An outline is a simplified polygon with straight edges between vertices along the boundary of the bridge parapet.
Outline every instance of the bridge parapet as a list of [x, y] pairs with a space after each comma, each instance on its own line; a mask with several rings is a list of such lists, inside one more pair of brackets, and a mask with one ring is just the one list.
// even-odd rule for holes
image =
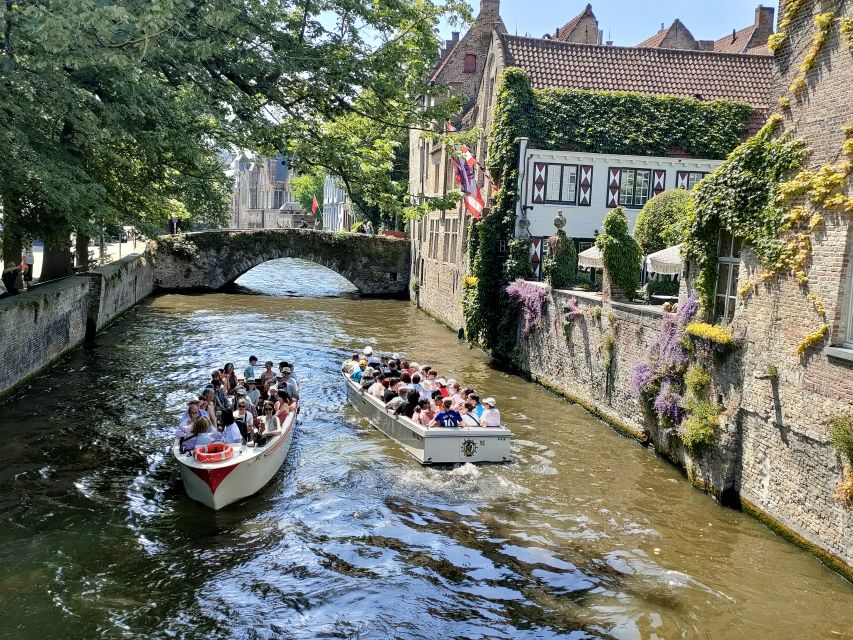
[[408, 293], [411, 253], [409, 240], [380, 236], [301, 229], [269, 229], [265, 230], [218, 230], [163, 237], [151, 242], [155, 268], [155, 286], [161, 290], [215, 290], [233, 282], [252, 268], [269, 260], [281, 258], [301, 258], [315, 262], [335, 271], [348, 280], [364, 295], [382, 297], [406, 297]]

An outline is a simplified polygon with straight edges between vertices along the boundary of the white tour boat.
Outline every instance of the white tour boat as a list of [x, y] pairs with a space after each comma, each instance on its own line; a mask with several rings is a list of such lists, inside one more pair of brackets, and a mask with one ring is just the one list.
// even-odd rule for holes
[[407, 452], [423, 465], [438, 464], [500, 462], [511, 462], [510, 445], [512, 434], [506, 427], [467, 427], [453, 428], [425, 427], [404, 416], [396, 416], [385, 407], [381, 400], [361, 390], [361, 386], [344, 372], [343, 376], [347, 386], [349, 399], [370, 421], [380, 431], [400, 444]]
[[270, 482], [281, 467], [290, 449], [296, 424], [297, 410], [289, 413], [282, 426], [282, 433], [274, 437], [262, 447], [255, 448], [244, 445], [233, 445], [230, 458], [219, 462], [199, 462], [193, 452], [181, 453], [179, 440], [175, 439], [172, 449], [173, 455], [179, 465], [184, 486], [187, 493], [191, 498], [215, 510], [220, 509], [232, 503], [255, 494]]

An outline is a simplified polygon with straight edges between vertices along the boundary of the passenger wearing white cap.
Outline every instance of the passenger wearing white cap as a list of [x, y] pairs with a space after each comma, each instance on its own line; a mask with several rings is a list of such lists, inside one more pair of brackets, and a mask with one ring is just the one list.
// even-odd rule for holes
[[444, 377], [434, 380], [434, 385], [441, 394], [443, 398], [449, 397], [449, 391], [447, 388], [447, 381]]
[[431, 401], [432, 395], [434, 389], [432, 381], [427, 379], [425, 380], [421, 380], [420, 384], [421, 392], [421, 399], [424, 400]]
[[369, 357], [374, 354], [373, 353], [373, 349], [371, 346], [367, 346], [363, 349], [363, 353], [365, 357]]
[[488, 397], [483, 400], [483, 404], [486, 408], [483, 412], [481, 420], [481, 425], [488, 427], [501, 427], [501, 418], [499, 410], [496, 407], [496, 402], [494, 398]]

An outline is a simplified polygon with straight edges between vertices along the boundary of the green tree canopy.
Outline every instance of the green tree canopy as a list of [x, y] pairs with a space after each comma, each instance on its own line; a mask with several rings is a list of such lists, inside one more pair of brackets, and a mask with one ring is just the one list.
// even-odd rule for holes
[[692, 197], [691, 192], [683, 189], [672, 189], [663, 192], [650, 200], [645, 204], [638, 216], [635, 227], [634, 235], [644, 254], [649, 254], [680, 243], [688, 207]]
[[311, 213], [313, 200], [315, 196], [322, 213], [322, 208], [325, 177], [322, 169], [315, 168], [307, 173], [301, 173], [291, 180], [291, 184], [294, 198], [305, 213]]
[[[0, 140], [0, 195], [4, 209], [4, 233], [14, 237], [39, 236], [60, 249], [67, 245], [70, 231], [88, 232], [108, 222], [127, 222], [150, 232], [163, 226], [171, 212], [179, 208], [211, 225], [225, 221], [229, 187], [216, 151], [233, 146], [289, 155], [293, 140], [324, 141], [321, 132], [337, 119], [356, 116], [400, 130], [436, 116], [413, 105], [410, 96], [439, 93], [443, 88], [422, 86], [439, 46], [435, 30], [440, 20], [469, 12], [462, 0], [402, 0], [360, 3], [349, 0], [211, 1], [171, 0], [92, 2], [86, 0], [31, 0], [8, 4], [0, 17], [0, 84], [2, 88]], [[344, 176], [354, 182], [357, 176], [347, 165]]]

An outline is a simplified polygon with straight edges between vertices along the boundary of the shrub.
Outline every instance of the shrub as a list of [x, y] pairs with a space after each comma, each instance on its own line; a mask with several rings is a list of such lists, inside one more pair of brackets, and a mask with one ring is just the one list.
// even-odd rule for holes
[[711, 386], [711, 376], [708, 370], [704, 367], [698, 364], [689, 366], [685, 374], [685, 384], [692, 397], [696, 399], [706, 398]]
[[686, 448], [692, 452], [696, 453], [713, 444], [719, 419], [718, 408], [710, 402], [702, 400], [690, 403], [686, 418], [679, 429], [679, 435]]
[[726, 346], [733, 344], [734, 339], [731, 331], [723, 326], [717, 325], [713, 325], [706, 323], [698, 322], [688, 324], [685, 330], [690, 337], [704, 340], [717, 345]]
[[517, 238], [509, 241], [507, 244], [508, 254], [507, 261], [505, 266], [507, 279], [511, 281], [518, 279], [526, 280], [532, 277], [530, 248], [530, 244], [527, 240]]
[[639, 286], [642, 256], [639, 246], [629, 233], [626, 215], [622, 207], [617, 207], [608, 213], [603, 222], [603, 231], [596, 240], [596, 246], [601, 250], [604, 266], [612, 282], [621, 289], [629, 299], [634, 297], [635, 293]]
[[842, 416], [836, 417], [831, 420], [830, 427], [830, 440], [832, 444], [841, 455], [845, 456], [852, 466], [853, 464], [853, 414], [849, 414]]
[[682, 228], [689, 203], [692, 196], [690, 192], [683, 189], [670, 189], [656, 196], [647, 202], [638, 215], [634, 232], [635, 237], [644, 254], [649, 254], [681, 243]]
[[542, 328], [542, 316], [547, 299], [550, 292], [550, 288], [526, 281], [518, 278], [507, 287], [506, 292], [512, 299], [521, 302], [524, 333], [528, 334]]
[[548, 238], [549, 251], [543, 264], [543, 274], [546, 280], [552, 287], [562, 289], [570, 287], [574, 282], [577, 269], [577, 255], [573, 240], [568, 237], [561, 228], [555, 235]]

